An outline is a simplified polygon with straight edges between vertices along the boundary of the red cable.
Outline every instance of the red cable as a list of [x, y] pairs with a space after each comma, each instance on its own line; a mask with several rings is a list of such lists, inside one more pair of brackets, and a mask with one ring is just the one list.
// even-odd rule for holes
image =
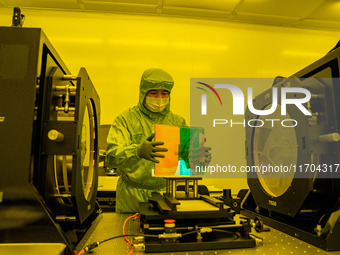
[[80, 255], [84, 253], [85, 253], [85, 249], [83, 249], [77, 254]]
[[133, 216], [129, 216], [124, 222], [123, 227], [123, 233], [125, 241], [128, 243], [131, 248], [131, 251], [127, 254], [129, 255], [133, 254], [134, 250], [134, 247], [130, 241], [126, 238], [125, 233], [125, 226], [128, 220], [132, 218], [139, 218], [139, 216], [137, 215], [131, 215]]
[[[132, 218], [139, 218], [139, 216], [137, 215], [131, 215], [133, 216], [129, 216], [124, 222], [123, 227], [123, 233], [125, 241], [128, 243], [131, 248], [130, 253], [129, 251], [128, 255], [132, 255], [134, 251], [135, 248], [134, 247], [130, 241], [129, 241], [125, 235], [125, 226], [128, 220]], [[82, 249], [78, 254], [76, 250], [74, 250], [74, 255], [81, 255], [86, 252], [85, 249]]]
[[74, 255], [80, 255], [84, 253], [85, 253], [85, 249], [82, 249], [78, 254], [76, 250], [74, 250]]
[[132, 255], [134, 251], [134, 246], [132, 246], [132, 248], [130, 252], [129, 251], [128, 255]]

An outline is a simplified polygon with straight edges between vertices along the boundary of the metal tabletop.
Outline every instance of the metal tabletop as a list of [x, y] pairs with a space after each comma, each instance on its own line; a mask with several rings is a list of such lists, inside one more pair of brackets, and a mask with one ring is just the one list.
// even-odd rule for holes
[[[152, 253], [146, 253], [136, 250], [133, 254], [142, 255], [140, 254], [179, 255], [230, 255], [242, 255], [246, 254], [263, 255], [289, 255], [293, 254], [298, 255], [302, 254], [319, 255], [325, 254], [330, 255], [340, 255], [340, 251], [331, 252], [327, 252], [319, 248], [288, 235], [272, 228], [270, 232], [264, 232], [260, 233], [252, 232], [257, 236], [263, 238], [263, 242], [252, 248], [229, 249], [223, 250], [192, 251], [180, 252]], [[83, 239], [83, 243], [87, 245], [97, 241], [101, 241], [114, 236], [122, 235], [122, 227], [126, 218], [130, 216], [129, 214], [120, 214], [108, 212], [102, 214], [102, 218], [96, 228], [90, 236]], [[90, 254], [108, 255], [112, 254], [116, 255], [121, 254], [128, 254], [131, 248], [125, 241], [124, 238], [118, 238], [104, 243], [92, 250]], [[137, 220], [131, 219], [127, 223], [125, 229], [126, 234], [139, 234], [139, 224]]]

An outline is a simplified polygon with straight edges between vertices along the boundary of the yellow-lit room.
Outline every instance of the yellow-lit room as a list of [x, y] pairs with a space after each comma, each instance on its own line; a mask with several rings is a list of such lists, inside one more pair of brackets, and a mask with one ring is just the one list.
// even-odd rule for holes
[[0, 254], [53, 254], [58, 255], [105, 254], [183, 254], [187, 255], [240, 254], [319, 254], [340, 255], [340, 109], [340, 0], [91, 0], [0, 0]]

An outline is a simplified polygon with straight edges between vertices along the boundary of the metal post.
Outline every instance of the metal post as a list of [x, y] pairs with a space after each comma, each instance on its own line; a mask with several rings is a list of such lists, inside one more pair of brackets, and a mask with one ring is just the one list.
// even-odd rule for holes
[[189, 181], [191, 180], [187, 179], [185, 181], [185, 193], [186, 197], [189, 197]]
[[170, 179], [168, 178], [166, 178], [166, 193], [170, 195], [171, 190], [170, 187], [171, 183], [170, 185]]
[[176, 179], [172, 179], [172, 195], [175, 199], [176, 195]]
[[196, 198], [198, 197], [198, 181], [199, 180], [195, 179], [193, 181], [193, 197]]

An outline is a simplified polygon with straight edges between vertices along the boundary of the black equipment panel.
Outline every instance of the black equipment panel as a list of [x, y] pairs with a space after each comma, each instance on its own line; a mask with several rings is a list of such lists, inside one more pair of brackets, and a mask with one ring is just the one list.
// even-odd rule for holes
[[[78, 75], [74, 78], [40, 28], [0, 27], [0, 176], [0, 207], [0, 239], [5, 243], [63, 243], [67, 245], [69, 253], [73, 253], [81, 235], [89, 229], [97, 214], [95, 203], [97, 189], [98, 147], [98, 128], [100, 124], [100, 105], [97, 93], [85, 69], [81, 69]], [[91, 127], [86, 129], [85, 124]]]
[[[256, 173], [248, 173], [248, 184], [256, 206], [252, 208], [244, 207], [270, 219], [268, 225], [272, 222], [282, 222], [276, 226], [288, 225], [297, 230], [279, 229], [291, 234], [292, 230], [297, 236], [301, 230], [301, 236], [309, 236], [303, 240], [313, 242], [314, 239], [320, 239], [317, 245], [327, 250], [340, 250], [340, 246], [336, 239], [335, 233], [339, 232], [339, 225], [340, 219], [338, 215], [340, 208], [340, 170], [325, 173], [310, 170], [301, 172], [297, 171], [291, 178], [291, 183], [283, 190], [277, 194], [271, 193], [265, 184], [271, 181], [261, 177]], [[302, 87], [307, 89], [313, 94], [308, 106], [313, 116], [306, 116], [293, 105], [287, 106], [288, 115], [299, 123], [294, 129], [297, 149], [296, 162], [296, 167], [306, 164], [317, 166], [323, 165], [334, 166], [340, 164], [340, 145], [338, 141], [326, 142], [320, 142], [319, 137], [323, 135], [340, 133], [340, 101], [338, 97], [340, 93], [339, 65], [340, 55], [340, 48], [337, 48], [319, 60], [286, 79], [280, 78], [272, 85], [279, 90], [283, 87]], [[257, 128], [246, 127], [246, 145], [247, 165], [252, 166], [256, 165], [255, 143]], [[271, 104], [271, 88], [255, 97], [254, 103], [255, 109], [262, 109]], [[247, 108], [246, 119], [260, 118], [258, 116], [254, 116]], [[289, 137], [280, 137], [282, 142]], [[277, 149], [282, 145], [276, 144]]]

